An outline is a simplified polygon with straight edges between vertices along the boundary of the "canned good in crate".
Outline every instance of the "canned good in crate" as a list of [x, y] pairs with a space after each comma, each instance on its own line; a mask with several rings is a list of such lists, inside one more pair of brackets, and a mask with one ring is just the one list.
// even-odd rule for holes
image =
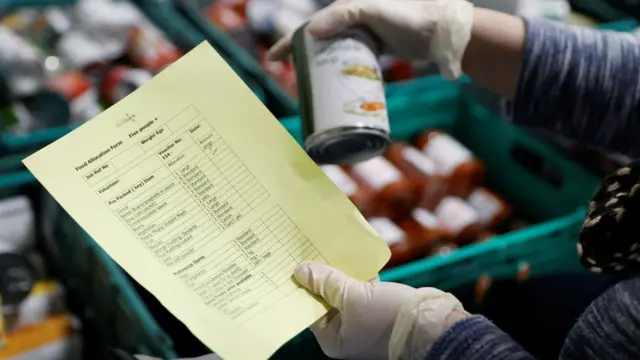
[[304, 25], [295, 32], [293, 39], [293, 48], [294, 62], [298, 78], [298, 88], [305, 149], [311, 158], [322, 164], [346, 164], [359, 162], [382, 154], [390, 144], [389, 125], [382, 74], [378, 60], [380, 49], [379, 39], [366, 27], [353, 27], [333, 37], [326, 39], [317, 39], [311, 36]]

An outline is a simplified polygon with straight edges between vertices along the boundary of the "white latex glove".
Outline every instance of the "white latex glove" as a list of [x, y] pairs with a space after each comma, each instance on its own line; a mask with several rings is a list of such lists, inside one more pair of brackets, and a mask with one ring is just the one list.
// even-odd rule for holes
[[[188, 358], [176, 359], [179, 360], [222, 360], [222, 358], [215, 354], [208, 354], [210, 355], [206, 355], [195, 358]], [[161, 360], [163, 359], [152, 357], [151, 357], [144, 355], [135, 355], [135, 357], [139, 360]]]
[[[349, 27], [358, 24], [365, 25], [380, 37], [383, 43], [383, 49], [386, 53], [413, 60], [433, 61], [447, 79], [454, 80], [462, 75], [461, 61], [470, 38], [473, 21], [473, 4], [463, 0], [339, 0], [329, 6], [319, 11], [312, 16], [308, 25], [308, 31], [314, 36], [321, 38], [332, 36]], [[283, 60], [291, 51], [291, 33], [273, 46], [268, 55], [271, 60]]]
[[325, 354], [330, 357], [340, 359], [424, 359], [433, 343], [453, 322], [469, 315], [464, 311], [461, 303], [452, 295], [433, 288], [416, 289], [405, 285], [387, 282], [380, 282], [377, 278], [369, 282], [361, 282], [348, 277], [343, 272], [323, 264], [303, 262], [295, 270], [295, 279], [311, 292], [323, 298], [333, 309], [325, 316], [312, 325], [311, 329]]

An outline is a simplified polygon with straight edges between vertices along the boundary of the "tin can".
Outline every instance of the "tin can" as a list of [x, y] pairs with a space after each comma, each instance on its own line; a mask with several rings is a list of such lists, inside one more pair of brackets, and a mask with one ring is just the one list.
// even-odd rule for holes
[[110, 105], [114, 104], [121, 100], [151, 80], [154, 76], [150, 72], [143, 69], [126, 67], [124, 66], [117, 66], [107, 73], [103, 80], [101, 91], [103, 100]]
[[389, 125], [382, 75], [378, 60], [380, 49], [379, 39], [367, 28], [359, 26], [350, 28], [338, 35], [327, 39], [314, 39], [304, 25], [296, 31], [293, 38], [293, 55], [297, 76], [305, 150], [313, 160], [321, 164], [351, 164], [372, 158], [382, 154], [390, 144]]

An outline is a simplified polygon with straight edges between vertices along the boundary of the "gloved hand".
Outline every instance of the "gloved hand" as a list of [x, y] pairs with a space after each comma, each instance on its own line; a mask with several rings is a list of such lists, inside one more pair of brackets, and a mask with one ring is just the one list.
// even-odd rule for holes
[[[450, 80], [456, 79], [462, 74], [461, 63], [463, 55], [470, 38], [474, 12], [472, 3], [462, 0], [340, 0], [319, 11], [312, 16], [308, 25], [308, 31], [314, 36], [321, 38], [332, 36], [349, 27], [358, 24], [366, 25], [381, 38], [385, 52], [408, 59], [432, 61], [437, 65], [443, 75]], [[290, 34], [271, 47], [268, 57], [272, 60], [282, 60], [291, 52], [291, 36]]]
[[350, 278], [340, 271], [324, 264], [303, 262], [295, 270], [295, 279], [312, 293], [320, 296], [333, 308], [329, 313], [312, 325], [311, 329], [325, 354], [330, 357], [340, 359], [424, 359], [434, 341], [455, 322], [470, 315], [463, 310], [462, 304], [452, 295], [433, 288], [416, 289], [405, 285], [387, 282], [380, 282], [378, 278], [368, 282], [361, 282]]
[[[205, 355], [195, 358], [187, 358], [175, 359], [178, 360], [222, 360], [222, 358], [215, 354], [207, 354], [209, 355]], [[136, 360], [162, 360], [159, 358], [151, 357], [144, 355], [135, 355]]]

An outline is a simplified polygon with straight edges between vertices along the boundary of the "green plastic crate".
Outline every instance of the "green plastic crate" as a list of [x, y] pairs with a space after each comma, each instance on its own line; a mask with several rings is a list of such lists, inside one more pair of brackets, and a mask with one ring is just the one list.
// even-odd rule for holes
[[[530, 266], [531, 276], [582, 271], [576, 252], [577, 235], [584, 219], [584, 207], [601, 180], [544, 143], [528, 135], [522, 130], [502, 121], [499, 115], [489, 110], [462, 92], [460, 84], [448, 82], [440, 77], [432, 77], [409, 82], [394, 90], [388, 101], [392, 137], [397, 140], [412, 141], [422, 130], [438, 128], [449, 132], [473, 151], [487, 166], [487, 185], [500, 193], [527, 218], [538, 223], [528, 228], [495, 237], [489, 241], [464, 247], [450, 254], [431, 257], [385, 271], [380, 274], [381, 280], [400, 282], [416, 287], [431, 286], [447, 291], [474, 285], [479, 276], [487, 274], [496, 279], [515, 279], [523, 262]], [[326, 359], [310, 331], [305, 331], [280, 349], [273, 359]], [[283, 124], [298, 141], [302, 139], [299, 119], [294, 117], [282, 120]], [[537, 168], [519, 162], [523, 154], [534, 162]]]
[[[480, 275], [488, 273], [497, 278], [516, 277], [518, 264], [523, 261], [529, 264], [534, 275], [559, 271], [575, 271], [580, 269], [575, 249], [577, 232], [582, 222], [584, 212], [583, 208], [601, 180], [585, 169], [569, 160], [546, 144], [528, 135], [524, 131], [502, 121], [499, 115], [488, 110], [461, 92], [459, 84], [449, 82], [439, 77], [432, 77], [410, 86], [419, 87], [422, 91], [397, 94], [388, 100], [392, 137], [397, 140], [410, 141], [424, 129], [443, 129], [457, 138], [487, 164], [487, 185], [501, 194], [527, 218], [539, 222], [530, 228], [494, 237], [491, 241], [465, 247], [449, 255], [432, 257], [385, 271], [380, 276], [385, 280], [402, 282], [417, 286], [429, 285], [448, 290], [458, 286], [474, 282]], [[283, 124], [297, 140], [301, 140], [300, 122], [298, 118], [283, 119]], [[522, 165], [526, 159], [530, 165]]]
[[160, 328], [138, 296], [125, 274], [113, 261], [70, 217], [40, 186], [32, 175], [25, 170], [0, 176], [0, 198], [20, 194], [28, 194], [34, 202], [42, 233], [39, 240], [39, 247], [43, 251], [54, 274], [66, 286], [68, 306], [83, 320], [82, 326], [85, 358], [103, 359], [108, 348], [121, 348], [137, 354], [146, 354], [168, 359], [176, 358], [172, 341]]

